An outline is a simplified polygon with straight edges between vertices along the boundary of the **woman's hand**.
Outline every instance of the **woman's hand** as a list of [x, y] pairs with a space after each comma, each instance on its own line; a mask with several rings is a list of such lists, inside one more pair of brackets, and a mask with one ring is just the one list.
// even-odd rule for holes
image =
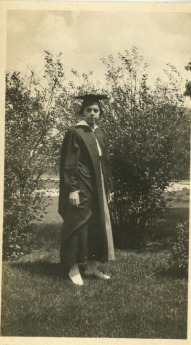
[[79, 203], [79, 191], [73, 191], [75, 192], [71, 192], [69, 195], [69, 202], [73, 205], [78, 207]]
[[109, 203], [113, 200], [114, 194], [114, 192], [110, 193], [109, 192], [108, 199], [108, 203]]

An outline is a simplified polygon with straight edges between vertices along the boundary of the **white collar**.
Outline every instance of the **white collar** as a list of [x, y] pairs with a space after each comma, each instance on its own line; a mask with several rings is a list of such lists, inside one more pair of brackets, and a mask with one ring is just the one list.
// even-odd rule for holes
[[76, 126], [82, 125], [87, 126], [93, 131], [97, 128], [99, 127], [95, 124], [94, 127], [94, 129], [91, 129], [91, 128], [85, 120], [81, 120], [80, 122], [75, 125]]

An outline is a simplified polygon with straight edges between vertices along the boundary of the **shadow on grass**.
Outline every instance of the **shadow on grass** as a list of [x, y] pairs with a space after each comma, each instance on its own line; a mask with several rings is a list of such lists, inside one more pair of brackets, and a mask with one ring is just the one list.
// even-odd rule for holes
[[30, 275], [35, 276], [39, 276], [43, 277], [46, 276], [50, 276], [56, 278], [66, 279], [67, 275], [65, 271], [62, 268], [60, 264], [61, 263], [52, 263], [47, 260], [38, 260], [34, 262], [24, 262], [12, 263], [10, 267], [15, 268], [19, 270], [19, 271], [28, 272]]

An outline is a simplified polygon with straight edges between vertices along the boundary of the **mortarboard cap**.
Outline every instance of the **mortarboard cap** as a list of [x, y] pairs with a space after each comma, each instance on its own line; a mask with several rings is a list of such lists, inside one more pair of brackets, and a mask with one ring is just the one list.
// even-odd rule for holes
[[96, 94], [87, 94], [83, 95], [74, 97], [75, 99], [79, 99], [83, 100], [81, 108], [79, 112], [79, 114], [83, 114], [84, 109], [89, 106], [93, 104], [93, 103], [97, 103], [99, 106], [100, 112], [100, 116], [102, 113], [102, 109], [101, 109], [99, 101], [104, 99], [108, 99], [107, 95], [100, 94], [94, 95]]

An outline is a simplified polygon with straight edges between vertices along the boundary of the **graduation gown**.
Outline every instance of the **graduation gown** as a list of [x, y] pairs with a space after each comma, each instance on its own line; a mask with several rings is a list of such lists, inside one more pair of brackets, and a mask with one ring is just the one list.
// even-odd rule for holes
[[[114, 259], [114, 253], [111, 242], [109, 249], [108, 242], [108, 221], [109, 213], [106, 204], [106, 199], [109, 193], [113, 190], [113, 186], [110, 163], [105, 135], [98, 127], [93, 132], [84, 120], [68, 130], [64, 138], [61, 154], [60, 169], [60, 183], [59, 206], [59, 212], [64, 221], [62, 240], [62, 247], [67, 248], [67, 243], [74, 234], [82, 229], [84, 225], [91, 221], [96, 229], [96, 233], [94, 237], [97, 247], [96, 259], [104, 263], [109, 259]], [[74, 191], [79, 191], [79, 198], [80, 202], [78, 207], [70, 204], [69, 199], [69, 194]], [[102, 153], [101, 157], [99, 154], [97, 141]], [[106, 214], [106, 207], [107, 209], [107, 217]]]

